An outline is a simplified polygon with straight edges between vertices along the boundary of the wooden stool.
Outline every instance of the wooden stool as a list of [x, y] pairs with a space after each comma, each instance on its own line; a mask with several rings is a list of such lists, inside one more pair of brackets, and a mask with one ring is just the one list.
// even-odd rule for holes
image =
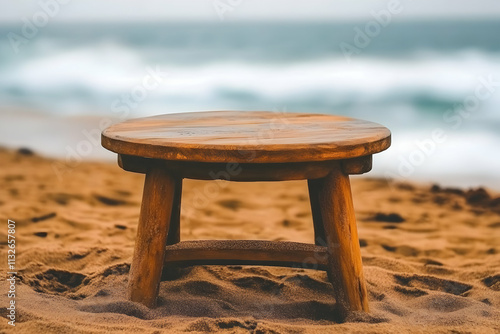
[[[318, 269], [326, 270], [334, 289], [338, 309], [344, 317], [350, 311], [368, 311], [367, 293], [363, 276], [361, 257], [349, 180], [349, 174], [360, 174], [370, 171], [372, 163], [372, 154], [385, 150], [390, 146], [390, 130], [378, 124], [340, 116], [313, 114], [262, 112], [216, 111], [172, 114], [130, 120], [108, 127], [102, 134], [102, 146], [118, 154], [118, 163], [124, 170], [146, 174], [142, 204], [133, 259], [130, 271], [128, 291], [129, 299], [151, 307], [155, 306], [163, 267], [198, 264], [256, 264], [285, 266], [308, 265], [314, 260]], [[308, 184], [316, 244], [251, 240], [209, 240], [180, 242], [180, 211], [182, 178], [207, 180], [224, 179], [231, 181], [257, 181], [308, 180]]]

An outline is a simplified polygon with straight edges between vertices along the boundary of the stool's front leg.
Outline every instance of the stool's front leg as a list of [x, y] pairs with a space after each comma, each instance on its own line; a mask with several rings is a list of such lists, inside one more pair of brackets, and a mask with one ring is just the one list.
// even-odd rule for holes
[[328, 248], [328, 275], [334, 288], [337, 304], [343, 317], [350, 311], [368, 311], [368, 300], [363, 273], [362, 262], [352, 199], [349, 177], [340, 167], [333, 169], [327, 177], [315, 181], [318, 192], [317, 196], [319, 203], [322, 221]]
[[165, 253], [165, 246], [170, 223], [176, 179], [163, 168], [153, 166], [146, 174], [144, 190], [133, 258], [129, 276], [128, 297], [131, 301], [139, 302], [149, 307], [155, 307], [163, 266]]

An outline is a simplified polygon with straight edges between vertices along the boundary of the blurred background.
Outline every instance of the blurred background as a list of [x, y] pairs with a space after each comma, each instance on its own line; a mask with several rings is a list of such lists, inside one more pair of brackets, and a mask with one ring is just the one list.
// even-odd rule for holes
[[308, 1], [206, 0], [165, 2], [46, 0], [38, 2], [16, 2], [0, 0], [0, 145], [13, 148], [26, 147], [40, 154], [65, 160], [69, 165], [72, 160], [116, 160], [115, 155], [100, 147], [98, 134], [107, 124], [129, 118], [166, 113], [209, 110], [261, 110], [341, 114], [378, 122], [390, 128], [393, 134], [393, 145], [389, 150], [376, 156], [371, 176], [429, 181], [445, 185], [472, 186], [485, 185], [500, 191], [500, 2], [492, 0], [462, 1]]

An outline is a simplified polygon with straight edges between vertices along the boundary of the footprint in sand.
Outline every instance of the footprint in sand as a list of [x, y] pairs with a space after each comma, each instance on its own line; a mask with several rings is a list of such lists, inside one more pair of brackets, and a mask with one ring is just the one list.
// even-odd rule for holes
[[221, 200], [217, 202], [220, 205], [224, 207], [235, 211], [239, 209], [243, 204], [241, 201], [233, 199], [229, 199], [225, 200]]
[[275, 282], [275, 281], [270, 279], [258, 276], [250, 276], [246, 277], [243, 277], [232, 280], [233, 284], [241, 288], [251, 289], [256, 290], [261, 292], [280, 291], [285, 285], [282, 283]]
[[500, 291], [500, 274], [496, 274], [498, 275], [489, 276], [483, 279], [482, 282], [484, 285], [491, 289], [496, 291]]
[[79, 286], [83, 283], [83, 281], [87, 276], [83, 274], [79, 273], [62, 270], [53, 269], [49, 269], [41, 273], [38, 273], [33, 276], [28, 277], [26, 280], [27, 284], [34, 288], [35, 291], [40, 292], [59, 295], [63, 295], [69, 292], [75, 292]]
[[414, 296], [427, 294], [424, 289], [439, 291], [455, 295], [462, 295], [471, 289], [471, 285], [455, 281], [443, 279], [431, 276], [416, 275], [407, 275], [395, 274], [394, 277], [399, 286], [394, 287], [396, 291]]

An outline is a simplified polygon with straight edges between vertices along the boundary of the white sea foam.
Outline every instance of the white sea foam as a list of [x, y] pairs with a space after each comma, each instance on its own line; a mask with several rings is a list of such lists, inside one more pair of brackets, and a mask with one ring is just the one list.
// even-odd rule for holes
[[[38, 108], [63, 114], [68, 112], [58, 104], [62, 101], [72, 100], [79, 104], [81, 113], [86, 114], [94, 110], [98, 113], [109, 112], [111, 102], [121, 95], [127, 93], [147, 75], [146, 67], [158, 67], [169, 73], [162, 85], [142, 101], [138, 113], [151, 114], [161, 105], [164, 111], [187, 110], [191, 108], [204, 110], [208, 107], [227, 108], [251, 108], [255, 106], [270, 108], [286, 106], [290, 109], [329, 110], [350, 113], [355, 106], [412, 104], [425, 103], [458, 103], [468, 95], [473, 94], [480, 76], [492, 76], [500, 82], [500, 56], [473, 51], [458, 53], [452, 56], [423, 56], [404, 60], [361, 57], [348, 64], [344, 58], [274, 64], [229, 62], [213, 63], [203, 63], [189, 66], [165, 62], [157, 64], [149, 63], [136, 52], [121, 46], [107, 44], [52, 53], [13, 64], [4, 70], [0, 82], [2, 101], [17, 101], [30, 100], [38, 102]], [[498, 94], [488, 104], [500, 105]], [[497, 117], [499, 113], [484, 113], [490, 117]]]

